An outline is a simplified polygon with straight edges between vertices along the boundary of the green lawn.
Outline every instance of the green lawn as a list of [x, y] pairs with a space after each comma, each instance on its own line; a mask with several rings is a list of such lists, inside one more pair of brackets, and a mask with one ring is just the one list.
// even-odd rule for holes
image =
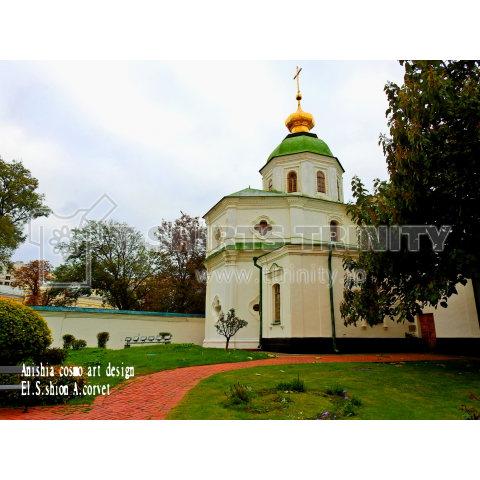
[[[346, 396], [360, 398], [362, 405], [355, 416], [347, 417], [354, 419], [461, 419], [463, 414], [459, 409], [463, 403], [474, 405], [474, 401], [469, 400], [469, 390], [480, 394], [480, 361], [445, 361], [441, 362], [411, 362], [391, 364], [357, 363], [303, 364], [256, 367], [217, 374], [202, 381], [188, 393], [180, 403], [168, 414], [167, 419], [315, 419], [324, 412], [331, 412], [339, 397], [324, 394], [327, 387], [337, 384], [347, 391]], [[244, 407], [228, 406], [225, 392], [230, 393], [230, 385], [239, 383], [249, 387], [260, 394]], [[278, 382], [289, 382], [298, 376], [305, 382], [307, 389], [306, 393], [273, 393]]]
[[[198, 365], [210, 365], [218, 363], [226, 363], [243, 362], [268, 358], [268, 354], [261, 352], [248, 352], [244, 350], [230, 350], [226, 353], [224, 349], [216, 348], [205, 348], [192, 344], [172, 344], [163, 345], [140, 346], [117, 350], [113, 350], [97, 348], [86, 348], [76, 351], [70, 350], [65, 365], [82, 366], [87, 377], [87, 385], [99, 385], [100, 389], [93, 395], [72, 397], [68, 402], [69, 405], [86, 404], [91, 404], [103, 386], [109, 385], [110, 390], [126, 380], [127, 367], [133, 367], [133, 378], [151, 373], [155, 373], [180, 367], [188, 367]], [[12, 405], [23, 405], [24, 400], [20, 397], [19, 393], [10, 392], [1, 394], [0, 401], [3, 406]], [[21, 379], [7, 375], [0, 375], [0, 384], [20, 383]], [[114, 367], [114, 375], [107, 375], [109, 367]], [[47, 396], [46, 404], [54, 404], [55, 400], [49, 401]], [[48, 381], [48, 377], [44, 378]]]
[[[222, 349], [204, 348], [200, 346], [191, 344], [169, 344], [165, 345], [139, 346], [118, 350], [87, 348], [77, 351], [70, 351], [65, 365], [74, 365], [86, 367], [91, 367], [91, 374], [99, 370], [93, 368], [100, 364], [100, 376], [88, 376], [88, 384], [95, 385], [110, 385], [110, 389], [125, 381], [125, 376], [107, 376], [107, 368], [109, 364], [117, 368], [134, 366], [134, 376], [143, 375], [181, 367], [222, 363], [229, 363], [247, 361], [251, 358], [255, 360], [268, 358], [267, 354], [260, 352], [250, 352], [242, 350], [230, 350], [226, 352]], [[91, 403], [96, 396], [76, 397], [68, 402], [70, 404], [78, 404]]]

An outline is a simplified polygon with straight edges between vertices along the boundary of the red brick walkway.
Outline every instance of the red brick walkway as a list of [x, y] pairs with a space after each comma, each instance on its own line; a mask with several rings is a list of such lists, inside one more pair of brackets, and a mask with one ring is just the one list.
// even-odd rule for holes
[[168, 412], [182, 399], [185, 394], [201, 380], [217, 373], [251, 367], [269, 365], [304, 363], [361, 362], [390, 362], [407, 361], [446, 360], [458, 359], [458, 357], [427, 354], [385, 354], [380, 356], [374, 355], [323, 355], [317, 359], [313, 356], [288, 356], [264, 360], [234, 363], [187, 367], [141, 376], [128, 381], [112, 390], [110, 396], [98, 396], [90, 406], [84, 405], [69, 406], [39, 407], [31, 408], [29, 414], [22, 414], [22, 408], [0, 408], [0, 420], [107, 420], [114, 419], [129, 420], [164, 419]]

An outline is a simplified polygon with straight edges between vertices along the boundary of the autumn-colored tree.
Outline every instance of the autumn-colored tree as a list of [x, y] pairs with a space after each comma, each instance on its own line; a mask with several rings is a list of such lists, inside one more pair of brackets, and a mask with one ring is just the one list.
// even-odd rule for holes
[[67, 306], [75, 304], [80, 295], [90, 295], [89, 289], [74, 288], [59, 288], [55, 286], [55, 281], [61, 281], [60, 275], [61, 271], [54, 270], [50, 262], [43, 260], [36, 260], [10, 272], [14, 280], [11, 285], [15, 287], [20, 287], [24, 289], [26, 294], [25, 305], [50, 306]]
[[367, 279], [359, 286], [347, 282], [341, 307], [341, 313], [346, 325], [364, 320], [371, 325], [379, 324], [386, 317], [400, 321], [411, 320], [427, 306], [447, 306], [449, 297], [454, 294], [458, 283], [465, 285], [468, 278], [474, 278], [479, 269], [477, 251], [480, 238], [480, 106], [480, 61], [408, 61], [399, 63], [405, 66], [404, 86], [388, 83], [385, 88], [389, 102], [387, 113], [390, 137], [381, 136], [380, 140], [386, 157], [389, 175], [388, 182], [376, 180], [373, 194], [367, 191], [358, 177], [353, 178], [352, 187], [355, 204], [348, 206], [347, 211], [357, 225], [373, 227], [407, 225], [434, 226], [439, 230], [443, 226], [452, 226], [442, 251], [435, 251], [429, 237], [421, 236], [418, 251], [409, 251], [406, 235], [401, 236], [400, 251], [360, 251], [358, 258], [346, 257], [343, 265], [348, 269], [363, 269]]
[[143, 308], [147, 310], [177, 313], [205, 313], [205, 307], [206, 285], [199, 274], [205, 268], [201, 265], [205, 259], [206, 245], [206, 228], [200, 221], [199, 217], [193, 217], [181, 212], [181, 217], [172, 222], [163, 220], [156, 233], [159, 244], [159, 254], [162, 265], [158, 273], [148, 281], [152, 287], [145, 301]]
[[17, 269], [11, 271], [11, 274], [15, 280], [10, 284], [14, 287], [22, 287], [26, 292], [26, 305], [43, 305], [44, 296], [44, 292], [42, 292], [42, 286], [47, 282], [53, 280], [52, 267], [49, 261], [39, 260], [35, 260]]

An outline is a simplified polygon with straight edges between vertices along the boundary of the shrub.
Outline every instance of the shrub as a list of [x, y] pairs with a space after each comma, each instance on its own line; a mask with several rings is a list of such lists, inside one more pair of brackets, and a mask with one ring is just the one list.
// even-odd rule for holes
[[[480, 413], [474, 406], [470, 407], [467, 407], [465, 403], [460, 410], [464, 412], [463, 418], [467, 420], [479, 420], [480, 418]], [[476, 397], [472, 391], [468, 393], [470, 393], [470, 400], [475, 400], [479, 402], [480, 402], [480, 399]]]
[[241, 319], [235, 315], [235, 309], [233, 308], [229, 310], [226, 316], [221, 311], [218, 321], [215, 325], [215, 328], [219, 334], [224, 336], [226, 338], [226, 342], [225, 351], [228, 351], [229, 342], [232, 337], [242, 328], [246, 327], [249, 323], [246, 321]]
[[236, 405], [249, 403], [256, 396], [252, 388], [252, 387], [242, 385], [238, 383], [237, 385], [234, 384], [230, 386], [230, 394], [224, 393], [228, 398], [230, 403]]
[[[88, 383], [85, 370], [81, 376], [65, 375], [60, 376], [60, 366], [53, 366], [54, 375], [42, 376], [38, 377], [39, 381], [40, 395], [32, 395], [29, 399], [31, 406], [36, 405], [50, 405], [66, 403], [69, 399], [74, 397], [83, 396], [83, 387]], [[18, 375], [0, 375], [0, 384], [6, 385], [19, 384], [23, 381], [31, 382], [30, 391], [31, 394], [36, 393], [35, 383], [32, 377], [25, 377], [20, 374]], [[26, 397], [21, 395], [21, 392], [5, 392], [0, 397], [1, 405], [16, 406], [24, 406]], [[55, 391], [56, 387], [64, 386], [68, 386], [68, 395], [50, 394], [52, 385]], [[75, 394], [75, 383], [77, 388], [77, 394]], [[50, 373], [50, 366], [47, 371]], [[48, 387], [49, 393], [46, 392]]]
[[73, 350], [80, 350], [86, 347], [87, 346], [87, 342], [86, 341], [81, 339], [77, 340], [75, 340], [77, 339], [73, 340], [72, 345]]
[[305, 392], [307, 389], [304, 381], [299, 379], [299, 376], [297, 376], [297, 379], [294, 379], [290, 382], [282, 382], [278, 384], [277, 383], [276, 390], [284, 391]]
[[98, 347], [101, 348], [106, 348], [107, 343], [109, 339], [109, 333], [107, 332], [101, 332], [97, 334]]
[[282, 408], [283, 409], [288, 408], [293, 401], [288, 395], [286, 396], [278, 394], [274, 397], [273, 397], [272, 401], [275, 402], [279, 403], [281, 409]]
[[64, 349], [58, 348], [48, 348], [43, 353], [36, 357], [35, 362], [37, 365], [41, 363], [44, 365], [62, 365], [66, 359], [68, 355], [68, 351]]
[[332, 395], [344, 397], [344, 393], [346, 393], [346, 389], [343, 387], [337, 384], [333, 384], [335, 385], [330, 386], [325, 389], [325, 393], [328, 395]]
[[39, 356], [54, 341], [50, 330], [45, 320], [35, 311], [31, 308], [10, 301], [0, 300], [0, 364], [5, 365], [14, 365], [27, 358]]
[[[334, 387], [330, 387], [324, 391], [330, 390], [330, 395], [334, 395], [333, 403], [330, 409], [330, 411], [317, 414], [317, 419], [324, 420], [332, 420], [339, 419], [342, 417], [349, 417], [354, 416], [358, 413], [358, 409], [363, 404], [359, 398], [349, 395], [346, 390], [338, 390], [342, 387], [335, 385]], [[333, 392], [339, 392], [337, 393], [331, 393]]]
[[350, 399], [347, 399], [340, 408], [339, 410], [341, 414], [347, 417], [356, 415], [357, 411], [356, 407], [355, 407]]
[[67, 334], [62, 337], [63, 341], [63, 347], [64, 349], [68, 349], [72, 348], [72, 343], [75, 339], [75, 337], [74, 336], [70, 334]]
[[360, 407], [362, 406], [362, 402], [359, 398], [352, 396], [350, 399], [351, 404], [356, 407]]

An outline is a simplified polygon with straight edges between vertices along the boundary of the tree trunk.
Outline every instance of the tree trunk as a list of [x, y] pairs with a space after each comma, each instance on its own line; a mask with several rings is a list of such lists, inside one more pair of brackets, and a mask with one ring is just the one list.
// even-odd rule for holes
[[226, 352], [228, 351], [228, 347], [230, 338], [228, 337], [226, 337], [226, 346], [225, 350]]

